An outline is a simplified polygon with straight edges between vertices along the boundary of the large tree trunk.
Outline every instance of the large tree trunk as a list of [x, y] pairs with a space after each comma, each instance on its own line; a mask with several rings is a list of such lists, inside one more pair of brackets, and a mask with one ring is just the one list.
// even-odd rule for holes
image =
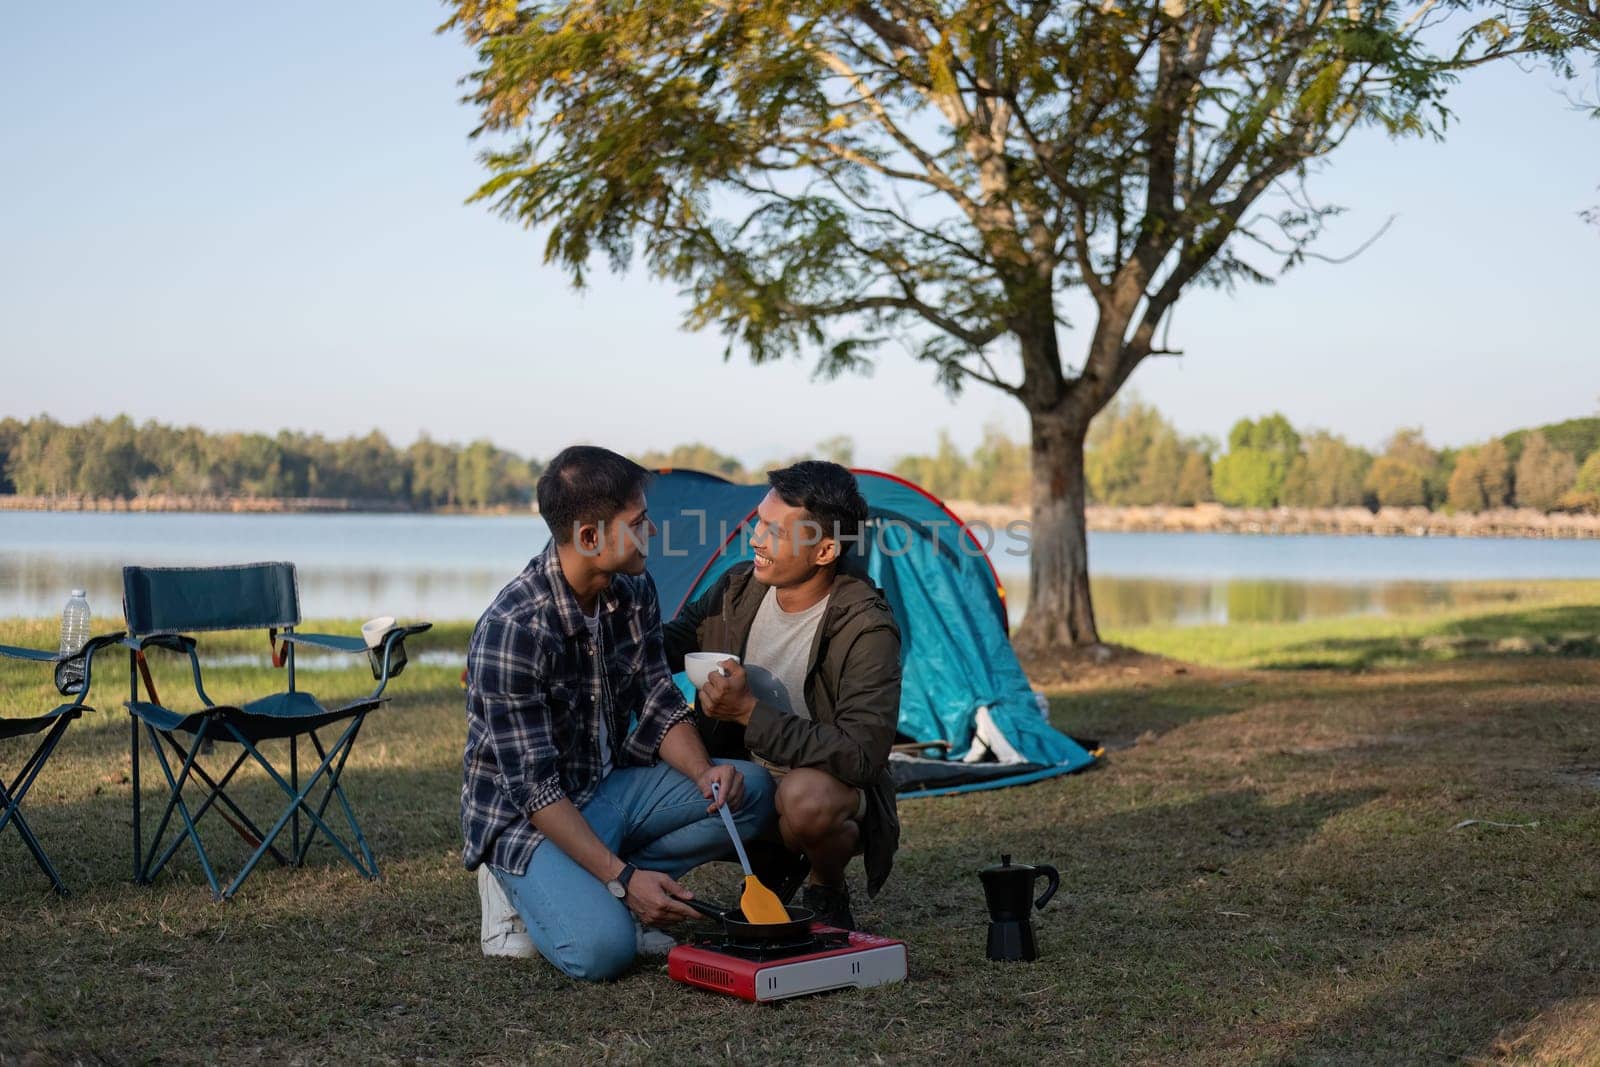
[[1090, 593], [1085, 510], [1084, 443], [1090, 418], [1078, 412], [1076, 405], [1061, 403], [1052, 410], [1031, 412], [1032, 516], [1029, 601], [1026, 616], [1013, 641], [1019, 652], [1036, 661], [1048, 660], [1076, 648], [1100, 644]]

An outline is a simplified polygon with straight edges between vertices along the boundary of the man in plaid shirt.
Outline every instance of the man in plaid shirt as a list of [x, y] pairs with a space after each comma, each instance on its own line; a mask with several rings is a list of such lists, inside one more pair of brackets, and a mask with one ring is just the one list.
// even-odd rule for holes
[[753, 837], [772, 817], [773, 781], [764, 769], [742, 760], [711, 760], [667, 666], [655, 588], [645, 569], [647, 540], [656, 532], [645, 507], [646, 470], [614, 452], [580, 445], [556, 455], [537, 485], [540, 509], [553, 535], [550, 543], [496, 598], [475, 627], [468, 653], [467, 737], [461, 798], [464, 864], [478, 871], [485, 955], [543, 956], [571, 977], [598, 980], [619, 976], [640, 951], [659, 950], [672, 942], [653, 927], [696, 916], [681, 900], [693, 896], [674, 879], [730, 850], [717, 808], [728, 803], [742, 836]]

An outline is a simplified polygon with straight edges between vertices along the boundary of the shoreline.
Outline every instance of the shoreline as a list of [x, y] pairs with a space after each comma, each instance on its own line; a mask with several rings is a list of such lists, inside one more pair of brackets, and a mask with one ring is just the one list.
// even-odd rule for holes
[[[1227, 507], [1211, 502], [1190, 507], [1089, 505], [1086, 510], [1087, 529], [1097, 532], [1153, 533], [1203, 533], [1257, 535], [1315, 535], [1397, 537], [1506, 538], [1545, 540], [1600, 540], [1600, 515], [1557, 513], [1547, 514], [1528, 509], [1499, 509], [1478, 514], [1431, 512], [1423, 508], [1384, 508], [1375, 513], [1361, 507], [1316, 509], [1282, 508], [1260, 509]], [[983, 522], [999, 529], [1013, 521], [1027, 521], [1028, 508], [951, 500], [945, 503], [967, 523]]]
[[[1383, 508], [1374, 513], [1363, 507], [1313, 509], [1291, 508], [1232, 508], [1210, 502], [1190, 507], [1089, 505], [1086, 511], [1087, 529], [1098, 532], [1481, 538], [1510, 538], [1544, 540], [1600, 540], [1600, 515], [1538, 512], [1531, 509], [1499, 509], [1478, 514], [1431, 512], [1423, 508]], [[47, 497], [0, 494], [0, 512], [186, 513], [261, 514], [377, 514], [435, 516], [538, 516], [534, 505], [461, 508], [417, 509], [386, 501], [327, 498], [261, 498], [171, 495], [124, 499], [91, 498], [76, 496]], [[998, 529], [1029, 518], [1028, 508], [948, 499], [949, 509], [966, 523], [983, 523]]]
[[453, 507], [421, 509], [390, 501], [335, 498], [262, 498], [195, 495], [162, 495], [133, 498], [100, 498], [71, 495], [53, 497], [0, 494], [0, 512], [55, 512], [203, 514], [228, 513], [259, 514], [378, 514], [487, 516], [526, 515], [537, 516], [537, 509], [530, 505], [500, 505], [488, 508]]

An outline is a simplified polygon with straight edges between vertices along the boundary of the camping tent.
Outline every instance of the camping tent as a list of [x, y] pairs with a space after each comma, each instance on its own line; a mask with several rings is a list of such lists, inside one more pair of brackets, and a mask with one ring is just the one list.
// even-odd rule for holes
[[[1019, 784], [1081, 769], [1095, 759], [1081, 745], [1051, 727], [1010, 646], [1004, 590], [982, 543], [941, 501], [912, 483], [887, 473], [857, 469], [854, 473], [869, 507], [869, 521], [854, 560], [886, 595], [902, 632], [903, 686], [898, 728], [902, 741], [925, 745], [918, 753], [897, 752], [892, 765], [902, 796], [929, 795]], [[752, 558], [750, 536], [766, 485], [741, 485], [695, 471], [663, 470], [648, 489], [650, 515], [661, 530], [650, 549], [649, 570], [656, 583], [664, 619], [672, 617], [736, 563]], [[680, 675], [687, 696], [693, 691]]]

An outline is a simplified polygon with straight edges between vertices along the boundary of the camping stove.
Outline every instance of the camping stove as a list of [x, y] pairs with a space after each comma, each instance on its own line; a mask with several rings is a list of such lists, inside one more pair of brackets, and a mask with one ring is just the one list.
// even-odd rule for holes
[[757, 945], [738, 943], [721, 935], [701, 938], [673, 948], [668, 955], [669, 976], [676, 981], [755, 1002], [766, 1002], [842, 988], [864, 988], [904, 980], [907, 973], [907, 951], [903, 942], [856, 931], [848, 932], [813, 923], [810, 938], [789, 944]]

